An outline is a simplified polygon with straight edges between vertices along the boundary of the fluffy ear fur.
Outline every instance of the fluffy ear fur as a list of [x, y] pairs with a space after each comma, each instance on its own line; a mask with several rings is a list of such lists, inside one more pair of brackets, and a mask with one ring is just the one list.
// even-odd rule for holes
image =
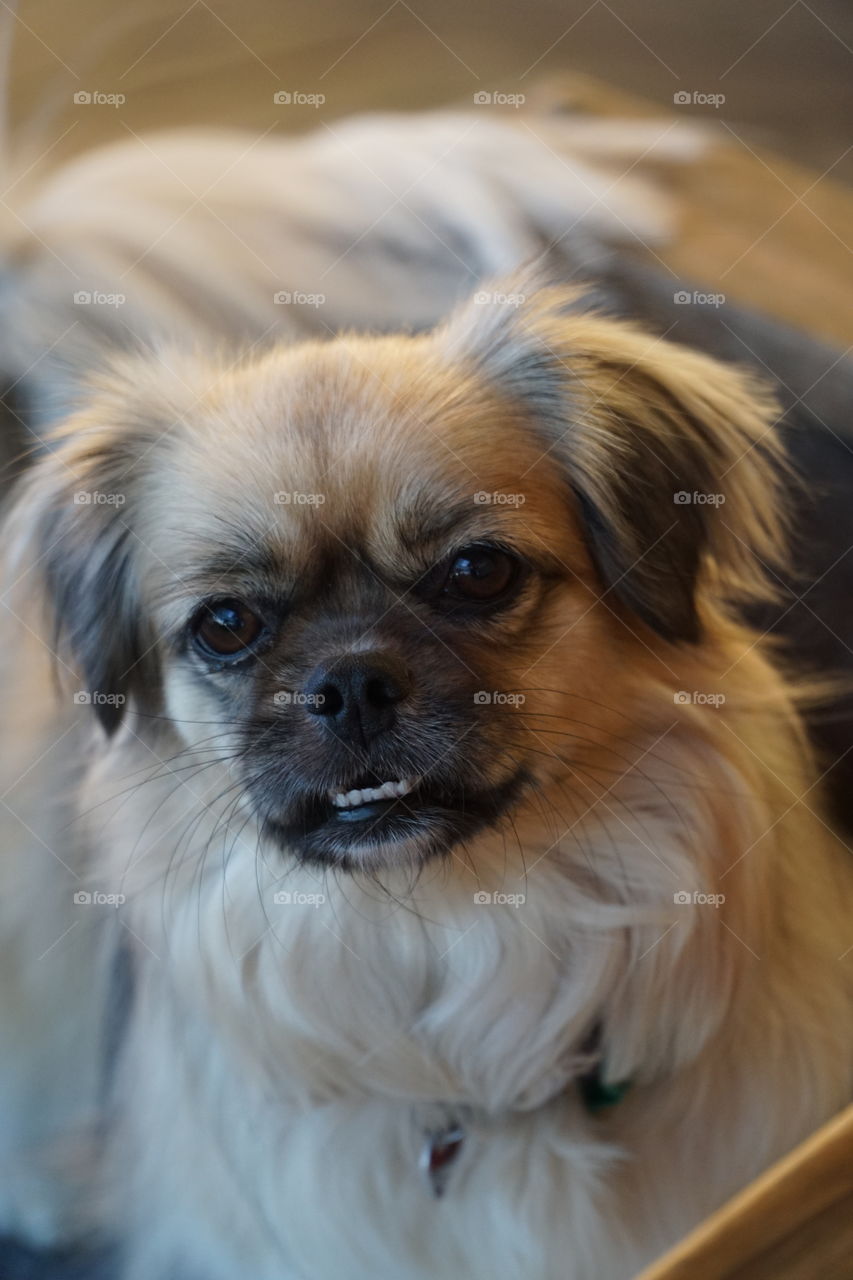
[[620, 322], [585, 312], [580, 292], [523, 277], [508, 280], [460, 309], [444, 329], [445, 349], [507, 395], [541, 435], [544, 457], [560, 457], [584, 526], [589, 548], [607, 594], [669, 642], [696, 643], [703, 633], [698, 599], [713, 600], [722, 607], [769, 594], [766, 567], [779, 559], [783, 541], [777, 494], [782, 472], [781, 448], [772, 427], [778, 415], [772, 397], [752, 376]]
[[5, 530], [9, 548], [26, 587], [34, 576], [41, 580], [52, 625], [56, 657], [65, 664], [66, 657], [82, 678], [95, 713], [108, 734], [118, 728], [130, 696], [156, 704], [160, 669], [153, 635], [148, 630], [141, 605], [140, 552], [137, 517], [150, 461], [180, 409], [175, 391], [179, 387], [184, 403], [193, 402], [187, 386], [159, 361], [124, 357], [90, 385], [91, 404], [67, 420], [49, 439], [51, 451], [40, 459], [19, 484]]

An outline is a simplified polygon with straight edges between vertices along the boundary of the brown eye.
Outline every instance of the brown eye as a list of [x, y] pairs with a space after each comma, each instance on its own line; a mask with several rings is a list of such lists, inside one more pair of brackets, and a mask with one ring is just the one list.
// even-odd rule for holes
[[257, 640], [263, 629], [263, 623], [246, 605], [237, 600], [223, 600], [207, 603], [196, 616], [192, 625], [193, 638], [202, 653], [225, 658], [241, 655]]
[[447, 593], [457, 598], [473, 601], [491, 601], [504, 594], [515, 578], [517, 563], [509, 554], [496, 548], [480, 547], [471, 547], [458, 554], [451, 564], [445, 587]]

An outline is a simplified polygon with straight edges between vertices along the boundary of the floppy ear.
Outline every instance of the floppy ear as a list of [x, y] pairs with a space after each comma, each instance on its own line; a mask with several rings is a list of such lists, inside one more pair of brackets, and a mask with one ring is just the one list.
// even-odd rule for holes
[[766, 569], [779, 561], [783, 542], [779, 495], [783, 463], [781, 445], [772, 427], [779, 415], [770, 393], [748, 374], [621, 322], [584, 311], [579, 291], [517, 278], [477, 297], [513, 300], [467, 304], [452, 318], [440, 337], [447, 351], [466, 362], [524, 413], [542, 441], [543, 466], [558, 458], [581, 518], [589, 550], [607, 595], [671, 643], [694, 643], [702, 637], [700, 598], [712, 598], [722, 607], [772, 594]]
[[[159, 664], [154, 635], [147, 624], [142, 601], [141, 541], [136, 531], [146, 476], [169, 419], [156, 414], [157, 365], [128, 363], [128, 367], [98, 381], [90, 407], [76, 414], [50, 436], [50, 452], [41, 457], [19, 484], [6, 529], [7, 545], [19, 567], [21, 586], [29, 594], [33, 580], [41, 582], [52, 627], [55, 653], [64, 664], [67, 658], [83, 680], [93, 709], [107, 733], [116, 731], [131, 696], [148, 705], [158, 702]], [[146, 399], [146, 381], [150, 382], [150, 398]]]

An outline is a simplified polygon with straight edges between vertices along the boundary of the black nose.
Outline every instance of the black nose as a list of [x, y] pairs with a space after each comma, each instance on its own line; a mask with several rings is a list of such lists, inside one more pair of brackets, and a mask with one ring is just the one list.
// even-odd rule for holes
[[330, 728], [343, 739], [358, 744], [365, 744], [374, 737], [392, 728], [397, 720], [397, 705], [411, 693], [412, 684], [407, 668], [399, 659], [378, 651], [345, 655], [315, 668], [305, 687], [306, 709], [316, 716], [325, 718]]

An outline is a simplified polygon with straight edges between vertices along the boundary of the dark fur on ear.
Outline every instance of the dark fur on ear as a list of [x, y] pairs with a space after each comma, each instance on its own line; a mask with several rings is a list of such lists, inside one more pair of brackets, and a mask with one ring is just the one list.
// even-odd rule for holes
[[544, 460], [559, 458], [608, 601], [617, 602], [670, 643], [696, 643], [702, 636], [702, 601], [713, 601], [723, 609], [772, 594], [766, 570], [779, 562], [784, 542], [779, 497], [783, 462], [780, 442], [772, 427], [779, 414], [771, 397], [751, 376], [635, 328], [585, 311], [580, 292], [522, 276], [501, 283], [491, 296], [514, 298], [514, 303], [468, 304], [453, 316], [444, 332], [445, 350], [505, 394], [541, 436]]
[[[160, 677], [155, 638], [145, 623], [139, 568], [141, 544], [135, 528], [147, 467], [164, 432], [163, 418], [157, 416], [156, 363], [134, 364], [104, 376], [93, 386], [91, 404], [64, 423], [49, 439], [50, 452], [41, 457], [20, 482], [5, 534], [27, 591], [34, 580], [40, 580], [52, 625], [56, 658], [66, 670], [73, 666], [86, 687], [93, 710], [107, 733], [113, 733], [121, 723], [129, 698], [149, 706], [157, 706]], [[139, 394], [147, 373], [152, 393], [149, 401]]]

